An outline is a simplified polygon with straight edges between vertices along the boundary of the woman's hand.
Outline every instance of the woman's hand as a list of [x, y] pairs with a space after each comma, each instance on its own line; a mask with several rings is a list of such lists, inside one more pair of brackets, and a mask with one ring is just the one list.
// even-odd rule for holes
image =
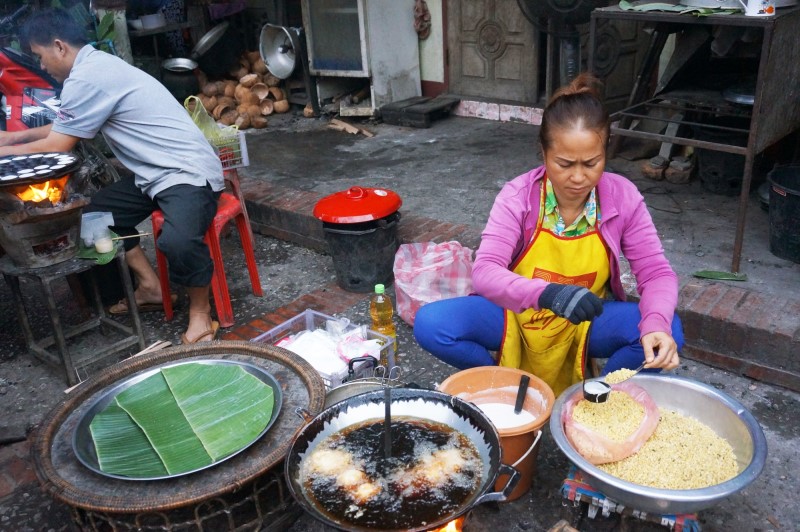
[[645, 368], [660, 368], [664, 370], [669, 370], [678, 367], [680, 361], [679, 358], [677, 345], [672, 336], [664, 332], [654, 332], [644, 335], [640, 340], [644, 350], [646, 364]]

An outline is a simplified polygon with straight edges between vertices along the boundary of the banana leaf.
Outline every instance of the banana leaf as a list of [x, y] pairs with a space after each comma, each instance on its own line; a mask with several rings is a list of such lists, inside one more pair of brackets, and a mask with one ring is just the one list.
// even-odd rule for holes
[[240, 449], [255, 439], [266, 427], [271, 417], [274, 404], [274, 393], [271, 387], [238, 366], [228, 365], [184, 364], [161, 369], [165, 379], [188, 422], [212, 459], [216, 461]]
[[162, 460], [169, 474], [181, 473], [198, 469], [211, 464], [212, 460], [180, 409], [162, 373], [158, 372], [117, 395], [117, 402], [141, 428], [151, 444]]
[[96, 414], [90, 425], [100, 470], [109, 473], [137, 478], [160, 477], [184, 473], [203, 468], [243, 448], [254, 441], [269, 423], [274, 409], [275, 393], [271, 386], [236, 365], [188, 363], [165, 368], [120, 393], [102, 412]]
[[143, 431], [116, 402], [112, 401], [104, 410], [95, 415], [90, 425], [90, 431], [94, 442], [99, 465], [101, 470], [125, 476], [154, 477], [167, 475], [167, 471], [158, 455], [152, 447]]

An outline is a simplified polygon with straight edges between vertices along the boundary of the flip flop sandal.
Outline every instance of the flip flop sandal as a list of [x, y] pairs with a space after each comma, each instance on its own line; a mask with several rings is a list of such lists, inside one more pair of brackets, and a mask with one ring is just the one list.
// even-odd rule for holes
[[212, 328], [200, 334], [195, 338], [190, 340], [184, 332], [181, 336], [181, 342], [183, 345], [199, 343], [200, 342], [212, 341], [215, 339], [217, 332], [219, 328], [219, 322], [215, 321], [212, 321]]
[[[109, 307], [108, 312], [112, 315], [127, 315], [129, 311], [127, 299], [123, 298], [117, 303]], [[146, 303], [138, 304], [137, 307], [140, 313], [145, 312], [164, 311], [163, 303], [159, 302], [160, 303]], [[174, 307], [178, 299], [178, 295], [172, 292], [171, 299]]]

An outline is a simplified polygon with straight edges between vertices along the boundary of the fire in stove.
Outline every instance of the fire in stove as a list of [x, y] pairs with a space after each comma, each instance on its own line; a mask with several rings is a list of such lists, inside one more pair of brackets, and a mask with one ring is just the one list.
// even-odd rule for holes
[[[15, 264], [21, 267], [34, 268], [48, 266], [73, 257], [78, 252], [79, 230], [82, 207], [88, 204], [88, 198], [75, 192], [70, 173], [57, 172], [51, 169], [42, 169], [43, 174], [10, 174], [0, 177], [0, 245]], [[3, 172], [8, 172], [8, 166], [13, 162], [25, 162], [25, 157], [18, 161], [14, 158], [2, 166]], [[24, 171], [33, 172], [36, 167]], [[28, 167], [36, 163], [27, 162]]]
[[465, 517], [463, 516], [449, 522], [444, 526], [435, 530], [434, 532], [462, 532], [464, 524]]
[[53, 179], [43, 182], [45, 183], [30, 184], [26, 186], [20, 186], [20, 190], [15, 191], [14, 194], [24, 202], [32, 202], [38, 204], [47, 201], [54, 206], [61, 202], [69, 175], [58, 179]]

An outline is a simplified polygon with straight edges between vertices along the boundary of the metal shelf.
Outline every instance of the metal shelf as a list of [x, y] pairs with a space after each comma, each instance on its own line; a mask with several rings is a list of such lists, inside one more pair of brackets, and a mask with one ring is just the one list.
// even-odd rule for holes
[[[747, 139], [750, 130], [751, 112], [749, 107], [733, 104], [726, 101], [717, 93], [705, 91], [672, 91], [647, 100], [616, 112], [611, 115], [612, 122], [633, 123], [637, 120], [646, 120], [666, 125], [678, 123], [678, 133], [674, 135], [653, 133], [624, 127], [612, 126], [611, 134], [662, 142], [668, 142], [705, 149], [743, 155], [748, 154], [746, 141], [738, 145], [707, 141], [681, 135], [681, 130], [701, 128], [710, 133]], [[736, 127], [714, 123], [726, 119], [747, 121], [747, 127]], [[669, 114], [671, 118], [658, 118]], [[684, 118], [674, 118], [677, 114]]]

